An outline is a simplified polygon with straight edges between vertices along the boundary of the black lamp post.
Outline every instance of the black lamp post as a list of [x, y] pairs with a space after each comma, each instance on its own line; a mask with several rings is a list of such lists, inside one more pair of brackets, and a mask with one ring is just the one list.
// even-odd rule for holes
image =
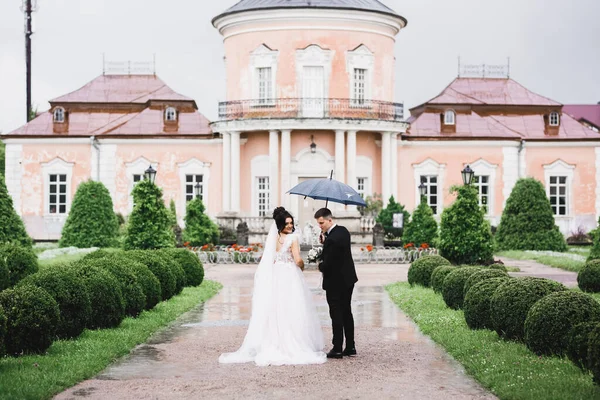
[[145, 179], [150, 181], [153, 185], [154, 184], [157, 172], [154, 168], [150, 165], [144, 174]]
[[311, 154], [315, 154], [316, 152], [317, 145], [314, 142], [314, 137], [315, 136], [311, 135], [311, 141], [310, 148]]
[[463, 183], [468, 186], [472, 183], [474, 176], [474, 172], [470, 167], [468, 164], [461, 172], [462, 176]]
[[198, 181], [194, 187], [195, 193], [195, 195], [196, 199], [200, 199], [201, 193], [201, 185]]
[[420, 201], [422, 202], [424, 199], [427, 193], [427, 189], [426, 185], [422, 182], [421, 183], [418, 187], [418, 188], [420, 195]]

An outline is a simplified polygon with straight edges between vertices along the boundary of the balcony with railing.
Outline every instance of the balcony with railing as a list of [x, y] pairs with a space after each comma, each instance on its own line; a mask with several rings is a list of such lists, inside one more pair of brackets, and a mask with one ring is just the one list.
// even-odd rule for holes
[[329, 98], [280, 98], [274, 99], [238, 100], [219, 103], [219, 120], [224, 121], [250, 119], [340, 119], [363, 120], [380, 120], [396, 122], [402, 122], [404, 118], [404, 108], [402, 103], [395, 103], [382, 101]]

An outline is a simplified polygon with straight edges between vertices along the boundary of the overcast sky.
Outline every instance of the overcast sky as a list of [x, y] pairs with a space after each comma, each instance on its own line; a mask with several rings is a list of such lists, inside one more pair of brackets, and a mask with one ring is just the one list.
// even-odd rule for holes
[[[538, 93], [566, 104], [600, 102], [600, 0], [383, 0], [385, 4], [409, 20], [408, 25], [397, 37], [396, 52], [397, 63], [395, 95], [398, 102], [404, 102], [407, 110], [436, 95], [457, 76], [457, 56], [461, 56], [464, 63], [502, 64], [511, 57], [511, 77]], [[156, 53], [157, 74], [173, 89], [196, 100], [200, 111], [213, 121], [216, 117], [218, 101], [224, 101], [223, 39], [210, 23], [212, 18], [234, 4], [238, 0], [38, 0], [39, 10], [34, 14], [33, 59], [33, 103], [42, 111], [49, 107], [48, 100], [77, 89], [102, 73], [102, 53], [110, 60], [151, 60]], [[20, 10], [20, 0], [0, 0], [0, 131], [7, 133], [25, 123], [25, 76], [23, 15]]]

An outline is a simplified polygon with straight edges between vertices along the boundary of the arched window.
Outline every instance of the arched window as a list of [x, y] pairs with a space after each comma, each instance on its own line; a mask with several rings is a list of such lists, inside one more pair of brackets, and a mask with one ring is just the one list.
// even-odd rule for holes
[[60, 107], [56, 107], [58, 108], [55, 108], [53, 116], [55, 124], [56, 123], [64, 123], [65, 119], [65, 112], [64, 108]]
[[165, 121], [176, 121], [177, 119], [177, 113], [176, 109], [172, 107], [168, 107], [165, 111]]
[[452, 110], [446, 110], [444, 114], [444, 124], [447, 125], [455, 125], [455, 112]]
[[549, 118], [549, 125], [552, 126], [559, 126], [560, 122], [560, 117], [558, 112], [551, 112]]

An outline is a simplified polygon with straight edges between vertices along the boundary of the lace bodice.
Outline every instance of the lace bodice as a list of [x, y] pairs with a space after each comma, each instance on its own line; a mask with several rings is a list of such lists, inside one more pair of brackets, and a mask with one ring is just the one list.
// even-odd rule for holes
[[279, 251], [276, 252], [274, 260], [274, 263], [294, 263], [294, 259], [292, 254], [291, 245], [295, 236], [289, 234], [286, 238]]

